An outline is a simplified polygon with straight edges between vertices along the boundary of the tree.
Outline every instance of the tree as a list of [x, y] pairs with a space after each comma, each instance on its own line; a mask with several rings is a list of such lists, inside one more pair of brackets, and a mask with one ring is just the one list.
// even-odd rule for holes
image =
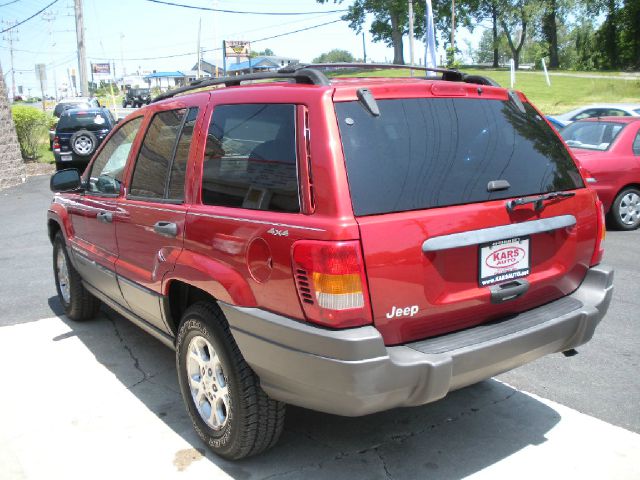
[[557, 24], [558, 0], [547, 0], [546, 3], [542, 21], [542, 29], [544, 37], [549, 46], [549, 68], [559, 68], [558, 38], [557, 33]]
[[263, 56], [273, 56], [276, 54], [269, 48], [264, 49], [266, 50], [260, 51], [251, 51], [250, 56], [252, 58]]
[[481, 36], [476, 54], [475, 61], [478, 63], [492, 63], [494, 67], [499, 66], [499, 59], [500, 57], [504, 58], [510, 56], [510, 50], [505, 35], [501, 32], [494, 41], [493, 36], [494, 34], [492, 30], [485, 30]]
[[[349, 22], [349, 26], [358, 33], [361, 33], [368, 14], [373, 15], [370, 31], [374, 42], [384, 42], [395, 50], [393, 63], [404, 64], [403, 47], [403, 38], [408, 32], [408, 0], [354, 0], [347, 13], [342, 19]], [[434, 19], [437, 29], [443, 38], [449, 38], [451, 18], [451, 0], [432, 0]], [[456, 4], [456, 19], [457, 25], [472, 28], [472, 13], [477, 6], [478, 0], [458, 0]], [[413, 4], [414, 16], [414, 33], [417, 38], [423, 38], [425, 31], [425, 2], [421, 0], [414, 0]], [[333, 2], [341, 5], [344, 0], [315, 0], [322, 4]]]
[[500, 23], [505, 34], [512, 54], [516, 68], [518, 68], [520, 60], [520, 54], [527, 36], [527, 30], [531, 21], [539, 11], [540, 5], [537, 1], [515, 0], [500, 0], [501, 4], [501, 19]]
[[314, 59], [312, 63], [325, 63], [348, 62], [346, 63], [354, 62], [354, 58], [352, 54], [345, 50], [338, 49], [334, 49], [330, 51], [322, 54]]
[[[491, 61], [494, 68], [499, 67], [499, 46], [500, 42], [498, 29], [498, 25], [500, 13], [500, 0], [480, 0], [477, 5], [472, 5], [473, 17], [477, 22], [481, 22], [490, 17], [492, 23], [491, 36], [488, 38], [484, 32], [482, 38], [483, 45], [481, 46], [483, 59], [481, 63], [487, 63]], [[492, 53], [492, 59], [487, 57], [488, 48], [490, 48]]]

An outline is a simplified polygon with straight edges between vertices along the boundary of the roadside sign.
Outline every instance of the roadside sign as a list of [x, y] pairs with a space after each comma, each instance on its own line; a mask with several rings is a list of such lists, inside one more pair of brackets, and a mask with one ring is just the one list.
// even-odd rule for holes
[[250, 53], [250, 42], [246, 41], [228, 41], [228, 40], [224, 42], [225, 44], [225, 57], [249, 57]]
[[111, 67], [110, 63], [91, 63], [91, 69], [92, 73], [97, 74], [110, 74], [111, 72]]

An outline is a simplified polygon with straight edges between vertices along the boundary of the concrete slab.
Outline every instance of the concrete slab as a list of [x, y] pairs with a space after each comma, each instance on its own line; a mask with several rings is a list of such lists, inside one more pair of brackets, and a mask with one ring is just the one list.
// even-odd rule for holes
[[2, 366], [0, 404], [0, 479], [162, 478], [265, 479], [392, 479], [514, 478], [558, 478], [569, 475], [583, 478], [640, 479], [640, 436], [571, 409], [492, 380], [451, 394], [446, 399], [423, 407], [403, 409], [357, 418], [345, 418], [289, 407], [284, 434], [276, 448], [256, 458], [234, 463], [222, 460], [205, 449], [193, 431], [178, 390], [172, 352], [116, 314], [105, 312], [99, 320], [75, 324], [60, 316], [0, 328], [0, 361]]

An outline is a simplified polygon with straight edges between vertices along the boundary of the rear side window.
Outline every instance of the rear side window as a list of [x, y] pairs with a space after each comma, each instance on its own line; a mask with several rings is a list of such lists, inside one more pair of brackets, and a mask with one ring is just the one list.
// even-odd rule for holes
[[[358, 102], [337, 103], [335, 107], [339, 122], [354, 212], [359, 216], [439, 207], [579, 188], [584, 185], [573, 161], [555, 133], [530, 105], [526, 104], [524, 114], [510, 101], [440, 98], [436, 99], [402, 99], [378, 101], [381, 116], [373, 116]], [[489, 192], [486, 185], [493, 180], [507, 180], [511, 186], [506, 190]]]
[[298, 189], [296, 153], [295, 106], [290, 104], [246, 104], [242, 105], [220, 105], [215, 108], [209, 128], [203, 167], [202, 200], [203, 204], [285, 212], [300, 212]]
[[140, 149], [133, 173], [129, 196], [134, 197], [141, 197], [151, 199], [182, 200], [184, 195], [184, 176], [193, 129], [194, 122], [197, 116], [197, 107], [190, 110], [184, 109], [165, 111], [158, 113], [153, 117]]
[[595, 150], [607, 150], [625, 126], [625, 124], [612, 122], [598, 122], [586, 121], [573, 123], [563, 129], [561, 134], [567, 144], [571, 147]]

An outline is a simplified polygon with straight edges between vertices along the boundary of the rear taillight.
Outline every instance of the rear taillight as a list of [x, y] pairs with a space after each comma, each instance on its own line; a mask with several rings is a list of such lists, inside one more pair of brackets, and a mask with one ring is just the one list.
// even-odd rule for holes
[[57, 136], [55, 136], [53, 140], [53, 144], [52, 146], [53, 150], [60, 150], [61, 146], [60, 148], [59, 137]]
[[323, 241], [299, 241], [294, 244], [293, 253], [293, 265], [299, 297], [306, 317], [308, 321], [334, 328], [361, 326], [372, 322], [369, 300], [360, 245], [358, 241], [327, 242]]
[[590, 266], [594, 266], [600, 263], [602, 259], [604, 252], [604, 242], [606, 235], [606, 227], [605, 218], [604, 207], [602, 203], [594, 192], [594, 194], [596, 197], [596, 207], [598, 211], [597, 219], [597, 236], [595, 245], [594, 252], [591, 259]]

